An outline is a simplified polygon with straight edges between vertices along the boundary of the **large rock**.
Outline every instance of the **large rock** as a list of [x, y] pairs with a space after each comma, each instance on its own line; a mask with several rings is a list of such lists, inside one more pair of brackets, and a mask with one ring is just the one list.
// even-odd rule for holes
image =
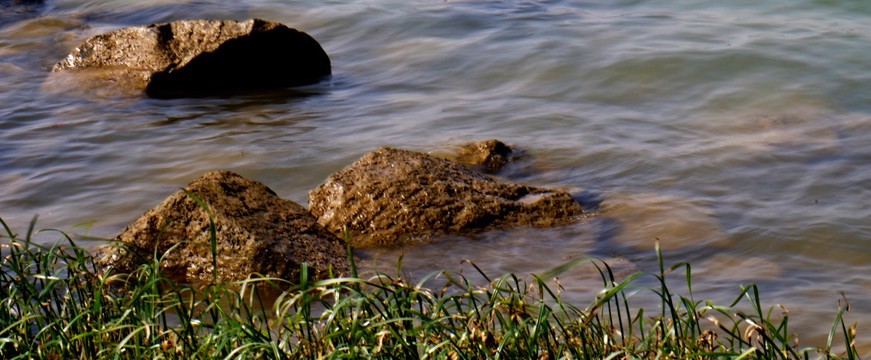
[[[254, 273], [297, 281], [301, 263], [307, 263], [310, 276], [316, 279], [327, 278], [330, 266], [335, 275], [348, 274], [346, 250], [342, 240], [325, 230], [305, 208], [291, 201], [280, 198], [262, 183], [247, 179], [230, 171], [212, 171], [190, 182], [188, 187], [175, 193], [128, 225], [116, 238], [130, 245], [140, 258], [151, 259], [154, 253], [164, 256], [160, 266], [172, 278], [192, 283], [207, 283], [213, 279], [209, 214], [187, 192], [192, 193], [208, 207], [213, 215], [216, 233], [218, 279], [224, 281], [241, 280]], [[138, 263], [132, 255], [111, 253], [100, 258], [101, 265], [115, 265], [118, 271], [128, 271]]]
[[572, 222], [584, 213], [582, 208], [567, 192], [535, 188], [523, 185], [500, 183], [457, 162], [412, 151], [383, 147], [366, 155], [346, 168], [332, 175], [321, 185], [308, 194], [309, 209], [322, 225], [337, 235], [347, 226], [352, 244], [357, 247], [393, 246], [424, 241], [435, 233], [469, 233], [493, 228], [523, 225], [532, 226], [552, 226]]
[[309, 35], [279, 23], [258, 19], [250, 19], [242, 22], [226, 20], [188, 20], [124, 28], [92, 37], [75, 49], [62, 61], [54, 66], [52, 71], [68, 73], [73, 69], [72, 79], [60, 82], [76, 82], [91, 86], [106, 86], [116, 88], [121, 92], [145, 90], [149, 95], [159, 97], [198, 96], [245, 89], [276, 88], [316, 83], [332, 72], [329, 57], [317, 42]]

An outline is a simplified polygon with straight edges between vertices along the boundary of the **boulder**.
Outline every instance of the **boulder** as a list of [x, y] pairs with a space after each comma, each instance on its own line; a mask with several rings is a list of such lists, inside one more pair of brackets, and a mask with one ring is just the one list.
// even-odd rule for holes
[[262, 183], [248, 179], [229, 171], [212, 171], [190, 182], [188, 187], [175, 193], [128, 225], [116, 238], [130, 246], [137, 256], [104, 248], [98, 262], [103, 266], [114, 265], [118, 272], [130, 271], [142, 259], [150, 261], [155, 253], [162, 258], [161, 267], [169, 277], [185, 282], [202, 284], [212, 281], [213, 273], [209, 214], [189, 193], [202, 201], [211, 212], [216, 232], [217, 266], [219, 281], [241, 280], [256, 272], [267, 277], [276, 277], [298, 282], [301, 263], [306, 263], [312, 279], [328, 278], [330, 270], [336, 275], [348, 274], [346, 250], [343, 240], [325, 230], [305, 208], [289, 200], [282, 199]]
[[495, 173], [501, 170], [507, 164], [514, 159], [517, 155], [513, 146], [507, 145], [501, 141], [496, 139], [492, 139], [466, 144], [459, 148], [457, 161], [469, 165], [474, 166], [487, 173]]
[[331, 73], [330, 59], [320, 45], [309, 35], [279, 23], [258, 19], [251, 19], [241, 22], [226, 20], [185, 20], [168, 23], [129, 27], [92, 37], [70, 53], [65, 59], [54, 66], [52, 70], [73, 77], [73, 80], [60, 80], [61, 83], [82, 83], [88, 86], [104, 86], [118, 88], [119, 92], [144, 91], [150, 96], [165, 97], [202, 96], [249, 89], [278, 88], [316, 83]]
[[325, 182], [309, 193], [309, 209], [319, 222], [335, 234], [340, 235], [345, 227], [349, 230], [351, 244], [357, 247], [394, 246], [428, 241], [434, 234], [443, 233], [461, 234], [496, 228], [516, 226], [553, 226], [573, 222], [584, 214], [582, 207], [565, 191], [542, 189], [524, 185], [498, 183], [491, 178], [457, 162], [413, 151], [382, 147], [366, 155], [346, 168], [330, 176]]

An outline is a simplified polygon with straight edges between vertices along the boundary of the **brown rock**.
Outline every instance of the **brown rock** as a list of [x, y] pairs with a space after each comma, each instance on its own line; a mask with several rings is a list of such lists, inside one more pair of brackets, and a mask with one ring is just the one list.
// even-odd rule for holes
[[457, 160], [462, 163], [478, 167], [484, 172], [493, 173], [497, 172], [503, 168], [516, 155], [513, 147], [506, 144], [496, 139], [491, 139], [463, 145], [459, 150], [459, 155]]
[[348, 167], [332, 175], [321, 185], [308, 194], [309, 209], [322, 225], [337, 235], [347, 226], [351, 234], [351, 243], [358, 247], [392, 246], [424, 241], [435, 233], [469, 233], [493, 228], [523, 225], [532, 226], [552, 226], [572, 222], [583, 214], [583, 210], [570, 194], [562, 191], [541, 189], [523, 185], [497, 183], [489, 177], [470, 169], [465, 165], [449, 160], [411, 151], [382, 147], [366, 155]]
[[[226, 20], [188, 20], [124, 28], [92, 37], [75, 49], [62, 61], [54, 66], [52, 72], [69, 72], [73, 70], [82, 70], [83, 83], [120, 88], [119, 91], [144, 90], [151, 96], [162, 97], [197, 96], [243, 89], [275, 88], [316, 83], [331, 72], [329, 57], [315, 40], [307, 34], [277, 23], [259, 19], [251, 19], [241, 22]], [[59, 83], [71, 83], [62, 79]]]
[[[116, 238], [130, 245], [140, 258], [151, 259], [153, 253], [163, 257], [161, 267], [172, 278], [193, 283], [209, 283], [213, 276], [209, 214], [186, 191], [200, 199], [212, 211], [216, 232], [218, 279], [222, 281], [242, 280], [255, 272], [268, 277], [278, 277], [298, 282], [300, 266], [303, 262], [307, 263], [312, 279], [327, 278], [331, 266], [335, 275], [348, 274], [344, 242], [324, 229], [303, 207], [291, 201], [280, 198], [270, 189], [259, 182], [247, 179], [230, 171], [212, 171], [190, 182], [188, 187], [175, 193], [128, 225]], [[114, 265], [118, 271], [128, 271], [138, 263], [128, 254], [113, 254], [100, 259], [101, 265]]]

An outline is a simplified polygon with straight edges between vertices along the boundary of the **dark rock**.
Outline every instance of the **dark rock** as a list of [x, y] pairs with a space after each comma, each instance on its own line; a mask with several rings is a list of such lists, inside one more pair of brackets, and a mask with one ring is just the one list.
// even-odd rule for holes
[[208, 283], [213, 277], [209, 215], [187, 192], [193, 194], [208, 206], [213, 215], [216, 232], [218, 279], [222, 281], [241, 280], [254, 273], [269, 277], [276, 277], [298, 282], [300, 266], [305, 261], [314, 280], [328, 277], [330, 267], [335, 275], [348, 274], [347, 259], [344, 242], [324, 229], [305, 208], [291, 201], [280, 198], [262, 183], [247, 179], [230, 171], [212, 171], [190, 182], [188, 187], [175, 193], [128, 225], [115, 239], [130, 244], [137, 256], [126, 253], [115, 253], [104, 248], [99, 261], [102, 266], [114, 265], [118, 272], [129, 271], [138, 264], [137, 257], [150, 261], [155, 253], [162, 257], [161, 268], [172, 278], [191, 283]]
[[459, 150], [457, 161], [469, 165], [479, 167], [483, 172], [493, 173], [497, 172], [503, 168], [506, 164], [513, 160], [516, 155], [513, 147], [508, 145], [497, 139], [491, 139], [463, 145]]
[[189, 20], [124, 28], [92, 37], [75, 49], [62, 61], [53, 67], [52, 72], [69, 72], [73, 70], [88, 70], [81, 73], [86, 79], [81, 82], [138, 91], [145, 90], [148, 95], [158, 97], [200, 96], [250, 89], [276, 88], [316, 83], [331, 73], [330, 59], [319, 44], [309, 35], [279, 23], [258, 19], [250, 19], [242, 22], [226, 20]]
[[393, 246], [426, 241], [433, 235], [440, 233], [462, 234], [503, 227], [520, 226], [551, 226], [569, 223], [578, 219], [585, 211], [567, 192], [537, 188], [521, 185], [500, 183], [457, 162], [412, 151], [382, 147], [366, 155], [346, 168], [332, 175], [321, 185], [308, 194], [309, 209], [322, 225], [337, 235], [342, 234], [345, 226], [350, 231], [352, 244], [357, 247]]

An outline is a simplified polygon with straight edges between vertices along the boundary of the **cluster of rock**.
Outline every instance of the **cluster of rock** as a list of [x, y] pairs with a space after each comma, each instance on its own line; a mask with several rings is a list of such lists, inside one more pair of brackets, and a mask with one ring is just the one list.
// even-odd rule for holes
[[[192, 181], [186, 188], [175, 193], [128, 225], [115, 239], [125, 246], [101, 248], [98, 264], [125, 273], [158, 255], [161, 268], [172, 278], [191, 283], [242, 280], [253, 274], [298, 281], [301, 265], [305, 263], [313, 280], [348, 274], [346, 245], [357, 247], [396, 246], [427, 241], [436, 234], [462, 234], [512, 226], [552, 226], [572, 222], [585, 213], [581, 206], [566, 192], [498, 182], [483, 173], [494, 173], [516, 156], [513, 148], [497, 140], [489, 140], [462, 147], [455, 161], [421, 153], [385, 147], [376, 150], [331, 176], [309, 194], [309, 209], [278, 196], [265, 185], [229, 171], [212, 171]], [[243, 89], [277, 88], [315, 83], [331, 73], [330, 58], [311, 36], [278, 23], [257, 19], [244, 21], [212, 20], [189, 20], [124, 28], [89, 38], [52, 69], [54, 74], [70, 77], [77, 86], [106, 88], [122, 92], [137, 91], [158, 97], [200, 96]], [[347, 232], [350, 245], [343, 239]]]
[[[498, 182], [464, 164], [443, 158], [412, 151], [382, 147], [366, 155], [346, 168], [332, 175], [309, 194], [309, 209], [279, 197], [265, 185], [228, 171], [212, 171], [193, 181], [130, 224], [116, 237], [129, 251], [120, 251], [113, 247], [102, 249], [99, 264], [121, 271], [128, 271], [143, 261], [152, 261], [154, 253], [161, 256], [161, 266], [172, 277], [189, 282], [207, 282], [215, 278], [224, 281], [240, 280], [254, 274], [297, 281], [300, 265], [306, 263], [313, 279], [348, 274], [345, 231], [352, 247], [397, 246], [417, 243], [438, 234], [462, 234], [512, 226], [554, 226], [578, 220], [584, 213], [582, 207], [566, 192]], [[217, 274], [213, 273], [211, 242], [213, 235], [215, 239]], [[483, 146], [481, 155], [484, 160], [491, 154], [490, 148]]]

